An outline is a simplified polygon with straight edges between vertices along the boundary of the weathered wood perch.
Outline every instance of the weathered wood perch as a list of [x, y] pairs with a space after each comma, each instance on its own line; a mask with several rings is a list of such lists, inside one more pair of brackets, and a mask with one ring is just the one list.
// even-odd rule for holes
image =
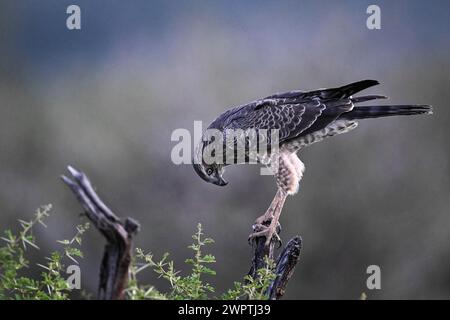
[[[84, 213], [105, 238], [107, 242], [105, 246], [103, 257], [100, 269], [100, 277], [98, 293], [98, 298], [104, 300], [124, 299], [128, 280], [128, 273], [132, 256], [133, 238], [137, 233], [139, 228], [138, 222], [130, 218], [126, 218], [123, 222], [108, 208], [96, 193], [88, 177], [83, 173], [69, 166], [68, 169], [73, 178], [62, 176], [62, 180], [68, 185], [84, 209]], [[284, 294], [287, 284], [291, 277], [298, 261], [302, 245], [302, 238], [297, 236], [290, 240], [277, 259], [275, 271], [276, 277], [267, 290], [267, 296], [271, 299], [280, 299]], [[270, 245], [265, 245], [265, 236], [252, 238], [253, 253], [252, 264], [249, 274], [252, 278], [257, 278], [257, 270], [265, 267], [265, 255], [273, 260], [275, 245], [275, 241], [271, 241]], [[252, 231], [261, 231], [256, 229]]]
[[88, 218], [107, 240], [100, 269], [100, 279], [98, 293], [98, 298], [104, 300], [124, 299], [128, 280], [128, 272], [131, 260], [133, 243], [133, 236], [138, 232], [139, 226], [138, 222], [130, 218], [126, 218], [123, 222], [106, 206], [96, 193], [91, 183], [85, 174], [69, 166], [68, 169], [72, 176], [73, 180], [63, 175], [62, 179], [71, 189], [76, 196], [83, 207]]
[[296, 265], [299, 260], [301, 250], [302, 246], [302, 239], [300, 236], [296, 236], [290, 240], [279, 256], [276, 265], [275, 273], [276, 277], [268, 289], [268, 293], [269, 299], [273, 299], [278, 300], [284, 295], [288, 282], [292, 276]]
[[[299, 260], [302, 244], [302, 239], [300, 236], [296, 236], [290, 240], [280, 254], [276, 262], [275, 269], [276, 277], [269, 287], [267, 293], [268, 299], [275, 300], [281, 299], [284, 294], [288, 282], [292, 276], [296, 265]], [[266, 267], [265, 256], [272, 260], [274, 259], [274, 250], [276, 241], [275, 236], [267, 247], [265, 244], [266, 240], [265, 236], [253, 238], [252, 241], [253, 255], [251, 268], [248, 274], [253, 278], [258, 277], [257, 270]], [[262, 231], [254, 226], [253, 228], [253, 232]], [[278, 231], [282, 231], [280, 227]]]

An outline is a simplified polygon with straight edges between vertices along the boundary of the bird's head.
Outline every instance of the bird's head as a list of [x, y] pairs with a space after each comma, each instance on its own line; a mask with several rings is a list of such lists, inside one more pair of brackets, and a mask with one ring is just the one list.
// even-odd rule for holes
[[228, 184], [228, 183], [223, 177], [224, 167], [220, 165], [216, 164], [206, 164], [202, 162], [201, 164], [192, 163], [195, 171], [201, 178], [207, 182], [212, 183], [219, 186], [224, 186]]
[[229, 183], [223, 178], [223, 174], [225, 169], [223, 164], [219, 164], [213, 161], [205, 161], [203, 154], [204, 149], [207, 145], [202, 140], [196, 148], [194, 156], [192, 160], [193, 167], [195, 171], [204, 181], [220, 186], [224, 186]]

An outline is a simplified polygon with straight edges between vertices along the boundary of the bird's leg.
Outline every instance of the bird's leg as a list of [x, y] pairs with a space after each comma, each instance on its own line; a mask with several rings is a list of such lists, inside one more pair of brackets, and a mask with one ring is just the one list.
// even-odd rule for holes
[[276, 194], [271, 203], [269, 207], [264, 214], [259, 217], [255, 220], [255, 225], [264, 225], [265, 222], [271, 222], [272, 218], [273, 218], [274, 212], [278, 204], [279, 199], [281, 190], [279, 189]]
[[277, 236], [279, 241], [282, 242], [279, 238], [277, 233], [277, 229], [279, 224], [279, 220], [285, 201], [287, 197], [287, 193], [282, 192], [281, 190], [281, 194], [279, 197], [279, 201], [274, 213], [272, 220], [268, 228], [267, 227], [266, 241], [265, 245], [268, 246], [270, 243], [272, 236], [275, 235]]
[[[273, 211], [273, 214], [271, 210], [271, 220], [269, 226], [264, 226], [264, 224], [261, 224], [262, 230], [254, 233], [249, 236], [249, 239], [252, 239], [256, 237], [264, 236], [266, 237], [266, 241], [265, 245], [268, 246], [271, 240], [274, 235], [280, 240], [277, 233], [277, 229], [279, 222], [279, 220], [287, 195], [283, 190], [279, 189], [271, 205], [275, 204]], [[270, 206], [269, 208], [268, 212], [270, 210]]]

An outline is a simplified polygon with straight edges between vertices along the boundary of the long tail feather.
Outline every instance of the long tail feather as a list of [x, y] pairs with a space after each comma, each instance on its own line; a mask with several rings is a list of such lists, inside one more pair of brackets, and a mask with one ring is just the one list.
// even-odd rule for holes
[[345, 113], [340, 116], [341, 119], [347, 119], [351, 120], [360, 119], [375, 118], [392, 116], [403, 115], [432, 114], [432, 107], [428, 105], [388, 105], [384, 106], [369, 106], [355, 107], [352, 111]]

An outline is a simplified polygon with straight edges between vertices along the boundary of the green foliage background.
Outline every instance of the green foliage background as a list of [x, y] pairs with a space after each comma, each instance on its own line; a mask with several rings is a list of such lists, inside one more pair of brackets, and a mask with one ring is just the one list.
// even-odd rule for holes
[[[254, 279], [246, 275], [243, 282], [235, 282], [233, 288], [221, 295], [217, 296], [215, 288], [209, 283], [204, 280], [204, 276], [215, 276], [216, 272], [210, 266], [217, 261], [213, 255], [203, 253], [204, 247], [215, 242], [210, 238], [204, 237], [202, 226], [198, 224], [196, 233], [192, 236], [193, 242], [188, 248], [193, 252], [193, 258], [186, 259], [185, 263], [191, 267], [191, 273], [183, 276], [175, 267], [173, 261], [169, 260], [168, 252], [157, 262], [151, 254], [147, 254], [141, 249], [137, 248], [129, 274], [129, 284], [126, 290], [127, 298], [132, 300], [153, 299], [193, 300], [214, 298], [231, 300], [242, 299], [267, 299], [266, 292], [271, 282], [275, 278], [273, 261], [266, 260], [266, 268], [258, 270], [258, 277]], [[67, 280], [66, 267], [66, 262], [78, 264], [77, 258], [83, 258], [83, 254], [79, 247], [82, 243], [82, 236], [89, 227], [88, 223], [76, 226], [76, 234], [69, 240], [56, 241], [62, 246], [61, 250], [52, 252], [44, 264], [36, 264], [43, 270], [37, 278], [24, 275], [26, 270], [30, 265], [26, 255], [29, 248], [39, 249], [32, 229], [39, 224], [46, 227], [44, 221], [49, 215], [52, 205], [46, 205], [37, 210], [32, 220], [26, 221], [20, 219], [20, 229], [16, 234], [7, 229], [1, 239], [6, 243], [0, 249], [0, 299], [33, 300], [70, 300], [72, 289]], [[166, 280], [170, 285], [170, 291], [166, 293], [159, 292], [154, 286], [141, 284], [137, 275], [148, 268], [152, 269], [160, 277]], [[86, 298], [92, 296], [88, 293], [82, 292]]]

